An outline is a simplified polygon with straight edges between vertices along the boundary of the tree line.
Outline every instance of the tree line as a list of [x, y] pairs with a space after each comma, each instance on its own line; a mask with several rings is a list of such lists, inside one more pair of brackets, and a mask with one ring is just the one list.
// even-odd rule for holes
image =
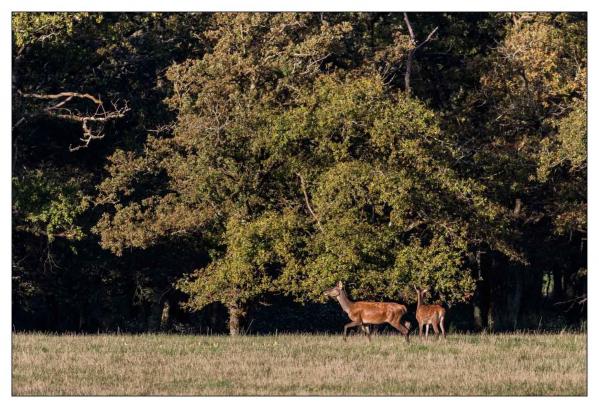
[[13, 13], [12, 20], [13, 63], [12, 70], [12, 295], [14, 328], [60, 331], [171, 330], [251, 331], [250, 322], [273, 331], [281, 321], [285, 329], [310, 330], [316, 316], [324, 325], [334, 312], [325, 305], [323, 291], [342, 280], [352, 299], [392, 300], [415, 305], [414, 285], [429, 288], [429, 303], [439, 302], [454, 310], [454, 327], [466, 330], [501, 330], [578, 327], [586, 321], [587, 116], [587, 21], [585, 13]]

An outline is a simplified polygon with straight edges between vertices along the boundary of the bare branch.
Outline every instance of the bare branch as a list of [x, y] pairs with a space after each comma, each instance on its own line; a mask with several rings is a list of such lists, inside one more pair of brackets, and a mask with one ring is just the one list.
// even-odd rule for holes
[[35, 235], [42, 235], [51, 238], [71, 238], [75, 235], [73, 232], [66, 231], [53, 233], [49, 233], [45, 230], [40, 228], [34, 228], [23, 226], [17, 226], [14, 228], [18, 231], [22, 231], [31, 233]]
[[79, 113], [71, 113], [65, 114], [53, 113], [49, 113], [49, 117], [50, 116], [70, 121], [83, 123], [86, 122], [107, 122], [114, 119], [124, 117], [125, 113], [131, 109], [126, 106], [118, 110], [107, 112], [99, 113], [95, 113], [90, 116], [83, 116]]
[[87, 120], [83, 120], [82, 124], [83, 134], [85, 136], [79, 139], [84, 143], [74, 147], [71, 145], [69, 145], [69, 150], [72, 152], [76, 151], [82, 148], [88, 147], [89, 143], [93, 140], [98, 139], [102, 139], [104, 136], [101, 131], [101, 130], [95, 133], [90, 129], [88, 125]]
[[422, 42], [416, 47], [415, 51], [422, 47], [429, 42], [430, 42], [434, 34], [438, 31], [438, 27], [435, 27], [429, 34], [426, 39]]
[[522, 201], [520, 198], [516, 198], [515, 203], [515, 205], [513, 210], [513, 214], [516, 218], [517, 217], [521, 214], [520, 213], [522, 206]]
[[175, 128], [175, 124], [176, 123], [172, 122], [170, 123], [158, 126], [156, 129], [149, 129], [145, 128], [145, 130], [151, 133], [159, 134], [164, 133], [172, 132]]
[[13, 131], [19, 126], [26, 120], [25, 117], [21, 117], [13, 126], [12, 129]]
[[300, 180], [301, 186], [305, 200], [308, 209], [310, 213], [316, 222], [321, 232], [324, 232], [324, 230], [321, 223], [319, 218], [315, 213], [312, 208], [310, 204], [306, 188], [304, 179], [300, 173], [296, 173]]
[[19, 90], [18, 93], [24, 97], [27, 97], [39, 99], [57, 99], [65, 97], [75, 97], [88, 99], [92, 101], [98, 105], [102, 105], [102, 101], [99, 99], [89, 94], [83, 94], [75, 92], [64, 92], [56, 94], [47, 94], [25, 93], [21, 93]]
[[[89, 146], [91, 140], [101, 139], [104, 137], [103, 130], [103, 125], [109, 121], [124, 117], [126, 113], [130, 110], [126, 100], [120, 108], [117, 101], [111, 103], [113, 110], [106, 111], [102, 101], [97, 97], [86, 93], [68, 92], [63, 92], [56, 94], [23, 93], [17, 90], [19, 95], [24, 97], [42, 100], [58, 101], [42, 109], [44, 114], [55, 118], [80, 123], [83, 131], [82, 144], [75, 146], [70, 145], [68, 149], [72, 152]], [[69, 103], [75, 99], [92, 101], [96, 105], [94, 113], [82, 113], [76, 109], [65, 107]], [[92, 124], [96, 124], [95, 129], [93, 128]]]
[[418, 44], [408, 17], [404, 11], [404, 20], [406, 23], [409, 32], [411, 43], [413, 48], [409, 51], [406, 64], [406, 72], [404, 77], [405, 89], [407, 93], [411, 93], [411, 87], [410, 83], [411, 77], [412, 65], [415, 53], [426, 44], [431, 41], [434, 35], [438, 31], [438, 27], [436, 27], [430, 32], [425, 40]]
[[404, 20], [407, 26], [410, 36], [411, 40], [413, 45], [416, 45], [416, 41], [414, 33], [411, 25], [406, 12], [403, 13], [404, 17]]

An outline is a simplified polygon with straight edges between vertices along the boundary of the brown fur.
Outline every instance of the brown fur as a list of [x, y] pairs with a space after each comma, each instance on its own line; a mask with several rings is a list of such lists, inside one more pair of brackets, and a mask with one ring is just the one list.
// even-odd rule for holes
[[439, 336], [439, 329], [440, 327], [443, 337], [446, 337], [444, 325], [444, 321], [446, 312], [445, 308], [439, 305], [427, 305], [423, 304], [423, 294], [427, 292], [427, 289], [421, 290], [416, 287], [415, 288], [418, 298], [416, 317], [419, 327], [419, 336], [422, 336], [423, 327], [426, 325], [426, 337], [428, 337], [428, 325], [432, 325], [435, 335]]
[[401, 323], [402, 318], [407, 312], [406, 306], [397, 303], [389, 302], [374, 302], [360, 301], [354, 302], [350, 301], [345, 292], [342, 283], [338, 282], [336, 286], [324, 292], [325, 295], [337, 299], [341, 306], [352, 322], [345, 325], [344, 330], [344, 339], [346, 339], [347, 328], [361, 326], [365, 331], [370, 341], [370, 335], [369, 330], [364, 329], [364, 324], [377, 324], [388, 323], [398, 330], [409, 342], [409, 327]]

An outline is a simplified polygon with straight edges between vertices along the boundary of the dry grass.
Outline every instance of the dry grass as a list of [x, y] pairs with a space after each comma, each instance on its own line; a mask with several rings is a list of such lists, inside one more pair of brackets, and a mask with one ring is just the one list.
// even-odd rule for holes
[[235, 338], [223, 336], [135, 335], [69, 335], [13, 334], [13, 395], [587, 395], [586, 334], [557, 334], [451, 335], [444, 341], [414, 339], [408, 346], [400, 336], [375, 336], [370, 344], [361, 336], [351, 336], [345, 344], [340, 336], [307, 335], [252, 336]]

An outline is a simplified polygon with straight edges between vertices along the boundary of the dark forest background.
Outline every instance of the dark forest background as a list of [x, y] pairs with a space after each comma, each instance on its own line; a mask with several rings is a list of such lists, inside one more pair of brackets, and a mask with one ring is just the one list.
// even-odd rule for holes
[[14, 329], [83, 332], [146, 331], [260, 333], [288, 331], [339, 331], [345, 319], [338, 305], [325, 299], [321, 292], [342, 279], [352, 299], [393, 300], [415, 307], [414, 285], [430, 287], [428, 302], [448, 305], [450, 330], [497, 331], [527, 329], [556, 330], [585, 327], [587, 291], [587, 151], [586, 144], [587, 22], [585, 13], [15, 13], [12, 17], [12, 296]]

